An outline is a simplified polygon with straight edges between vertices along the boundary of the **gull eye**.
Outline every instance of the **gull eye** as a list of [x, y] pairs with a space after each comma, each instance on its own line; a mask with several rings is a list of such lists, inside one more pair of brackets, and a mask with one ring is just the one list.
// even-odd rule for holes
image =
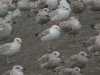
[[54, 55], [57, 55], [55, 52]]
[[16, 67], [16, 69], [20, 69], [20, 67]]
[[66, 10], [69, 10], [67, 7]]
[[82, 53], [81, 55], [84, 56], [86, 55]]

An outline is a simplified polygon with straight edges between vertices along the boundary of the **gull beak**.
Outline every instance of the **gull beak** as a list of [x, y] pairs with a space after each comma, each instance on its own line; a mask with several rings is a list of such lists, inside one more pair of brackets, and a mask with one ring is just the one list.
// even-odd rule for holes
[[26, 71], [26, 68], [21, 69], [24, 71]]
[[89, 58], [89, 56], [86, 57]]
[[63, 56], [59, 55], [60, 58]]

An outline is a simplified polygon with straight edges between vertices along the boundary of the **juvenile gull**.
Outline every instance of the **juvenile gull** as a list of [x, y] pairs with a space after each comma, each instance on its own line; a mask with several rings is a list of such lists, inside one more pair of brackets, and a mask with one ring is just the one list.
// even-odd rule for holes
[[74, 67], [72, 73], [72, 75], [82, 75], [81, 72], [80, 68], [78, 67]]
[[100, 0], [83, 0], [83, 2], [87, 7], [89, 9], [92, 11], [100, 11]]
[[38, 0], [38, 4], [39, 3], [37, 7], [40, 9], [47, 8], [48, 7], [46, 3], [46, 0]]
[[69, 67], [73, 67], [71, 68], [75, 67], [78, 67], [82, 69], [83, 68], [87, 65], [88, 61], [89, 61], [87, 53], [83, 51], [79, 52], [78, 54], [74, 55], [73, 54], [70, 58]]
[[14, 67], [10, 70], [6, 71], [3, 75], [24, 75], [23, 71], [26, 69], [24, 68], [23, 67], [19, 65], [14, 65], [16, 66], [12, 66]]
[[39, 12], [36, 16], [36, 22], [43, 25], [44, 24], [48, 23], [50, 19], [49, 14], [49, 9], [48, 8], [44, 8], [43, 10]]
[[94, 56], [96, 52], [100, 52], [100, 32], [98, 36], [95, 36], [94, 41], [94, 43], [88, 47], [88, 51], [92, 53], [92, 60], [94, 63]]
[[0, 40], [2, 41], [10, 37], [11, 34], [13, 29], [12, 28], [11, 23], [8, 22], [12, 22], [10, 20], [6, 19], [5, 20], [1, 20], [0, 25]]
[[76, 17], [71, 17], [66, 21], [59, 22], [59, 27], [65, 32], [69, 34], [72, 34], [74, 36], [74, 40], [75, 42], [75, 37], [80, 31], [81, 25], [79, 21]]
[[5, 17], [8, 13], [8, 6], [7, 5], [0, 2], [0, 17]]
[[81, 75], [81, 73], [80, 68], [76, 67], [72, 68], [61, 67], [57, 67], [56, 71], [57, 73], [57, 75]]
[[82, 1], [83, 0], [71, 0], [71, 7], [73, 12], [76, 13], [82, 13], [85, 9], [86, 7]]
[[18, 0], [17, 6], [20, 11], [26, 11], [30, 9], [30, 4], [29, 0], [20, 0], [19, 2]]
[[54, 70], [57, 66], [59, 66], [62, 61], [61, 60], [60, 53], [57, 51], [55, 51], [50, 54], [46, 54], [39, 58], [38, 61], [40, 64], [42, 69], [43, 68]]
[[6, 43], [0, 46], [0, 54], [6, 56], [7, 58], [7, 63], [11, 63], [10, 62], [8, 57], [12, 56], [18, 53], [20, 50], [22, 42], [21, 38], [16, 38], [15, 37], [14, 42], [8, 43]]
[[100, 23], [96, 23], [96, 24], [90, 26], [98, 32], [100, 32]]

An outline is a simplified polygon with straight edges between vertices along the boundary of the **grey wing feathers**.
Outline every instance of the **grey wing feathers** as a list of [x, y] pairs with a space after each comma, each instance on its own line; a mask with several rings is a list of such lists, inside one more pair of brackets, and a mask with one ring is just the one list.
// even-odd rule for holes
[[39, 59], [38, 60], [39, 63], [44, 63], [48, 62], [49, 58], [47, 53], [46, 55], [43, 56]]
[[47, 29], [42, 32], [41, 33], [39, 36], [44, 36], [48, 34], [49, 34], [49, 32], [50, 28]]
[[86, 40], [86, 45], [89, 46], [96, 44], [95, 43], [96, 38], [97, 40], [97, 36], [93, 36], [95, 37], [91, 37], [87, 42]]
[[11, 43], [7, 43], [5, 44], [0, 46], [0, 53], [6, 52], [6, 51], [10, 49], [11, 45]]
[[56, 10], [50, 13], [50, 18], [51, 18], [57, 15], [59, 10]]

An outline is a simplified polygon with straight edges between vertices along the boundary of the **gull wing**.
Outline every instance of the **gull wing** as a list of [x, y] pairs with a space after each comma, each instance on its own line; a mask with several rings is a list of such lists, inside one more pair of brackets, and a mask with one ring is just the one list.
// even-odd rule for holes
[[9, 50], [11, 46], [11, 43], [7, 43], [5, 44], [0, 46], [0, 54], [1, 54]]
[[40, 36], [45, 36], [49, 34], [50, 32], [49, 33], [50, 28], [47, 29], [41, 32], [42, 33], [38, 35]]

